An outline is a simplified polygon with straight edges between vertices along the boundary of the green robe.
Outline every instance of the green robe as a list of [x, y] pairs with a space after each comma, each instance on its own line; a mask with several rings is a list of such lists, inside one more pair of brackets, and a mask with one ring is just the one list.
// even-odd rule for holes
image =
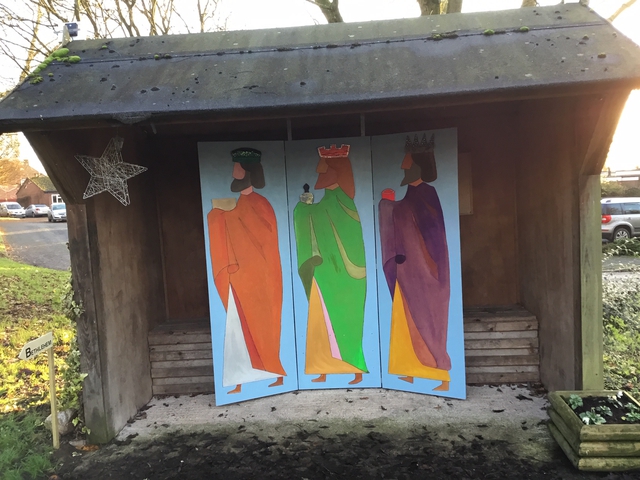
[[309, 300], [313, 279], [315, 278], [325, 304], [342, 360], [368, 373], [362, 347], [366, 290], [366, 276], [364, 244], [361, 224], [354, 201], [339, 187], [334, 190], [326, 190], [322, 199], [316, 204], [298, 203], [294, 210], [294, 227], [296, 239], [299, 274]]

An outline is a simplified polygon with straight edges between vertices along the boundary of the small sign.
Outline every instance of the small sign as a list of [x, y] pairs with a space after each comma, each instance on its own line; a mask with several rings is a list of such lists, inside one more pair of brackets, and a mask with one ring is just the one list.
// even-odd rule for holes
[[28, 360], [45, 351], [48, 351], [49, 378], [51, 409], [53, 445], [56, 450], [60, 447], [57, 418], [57, 411], [55, 387], [55, 370], [54, 361], [53, 338], [53, 333], [49, 332], [44, 335], [27, 343], [22, 349], [18, 356], [21, 360]]
[[53, 347], [53, 336], [52, 332], [49, 332], [35, 340], [28, 342], [22, 349], [18, 357], [23, 360], [28, 360], [41, 353], [48, 349]]

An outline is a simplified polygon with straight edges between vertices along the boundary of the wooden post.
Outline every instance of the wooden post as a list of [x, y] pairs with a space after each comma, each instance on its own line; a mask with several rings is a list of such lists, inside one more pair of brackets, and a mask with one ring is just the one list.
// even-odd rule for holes
[[49, 373], [50, 391], [51, 413], [51, 421], [53, 441], [53, 445], [54, 449], [58, 449], [60, 445], [58, 428], [57, 415], [55, 375], [54, 354], [52, 345], [48, 350], [48, 359]]
[[580, 285], [581, 291], [580, 300], [581, 374], [578, 379], [581, 390], [601, 390], [604, 384], [603, 369], [602, 287], [601, 280], [602, 270], [601, 233], [599, 225], [601, 216], [600, 195], [600, 175], [620, 117], [628, 96], [628, 91], [616, 91], [608, 94], [601, 99], [589, 98], [577, 107], [576, 138], [579, 148], [577, 152], [579, 165], [579, 218], [580, 250]]
[[603, 367], [603, 334], [602, 311], [602, 255], [600, 221], [601, 216], [600, 195], [600, 175], [580, 175], [580, 252], [581, 268], [580, 272], [581, 304], [582, 371], [581, 388], [585, 390], [600, 390], [604, 388]]

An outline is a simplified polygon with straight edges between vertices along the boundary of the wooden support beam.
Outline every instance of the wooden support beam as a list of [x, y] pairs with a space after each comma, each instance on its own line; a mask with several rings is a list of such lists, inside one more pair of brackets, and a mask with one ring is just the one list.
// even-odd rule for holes
[[578, 166], [579, 198], [580, 268], [580, 316], [579, 337], [580, 359], [578, 376], [579, 388], [590, 390], [603, 388], [603, 344], [602, 307], [602, 260], [600, 223], [601, 213], [600, 200], [601, 196], [600, 183], [600, 173], [604, 165], [619, 119], [628, 97], [629, 91], [611, 92], [602, 98], [590, 97], [578, 102], [576, 114], [577, 122], [575, 126], [576, 150], [576, 162]]
[[580, 274], [581, 304], [580, 308], [581, 324], [580, 330], [581, 340], [581, 374], [578, 379], [582, 384], [580, 388], [585, 390], [602, 389], [604, 385], [603, 370], [603, 334], [602, 311], [602, 245], [600, 226], [601, 211], [600, 202], [600, 175], [580, 175], [580, 187], [579, 191], [580, 201]]
[[74, 300], [82, 306], [82, 313], [77, 320], [77, 328], [78, 344], [80, 351], [81, 371], [87, 374], [83, 384], [83, 398], [86, 424], [91, 428], [90, 437], [91, 443], [105, 443], [111, 439], [112, 434], [109, 430], [105, 404], [105, 386], [103, 380], [99, 322], [95, 296], [98, 289], [94, 286], [94, 263], [92, 258], [90, 245], [92, 228], [88, 220], [87, 209], [86, 205], [67, 204], [69, 249], [71, 260], [74, 291]]
[[580, 102], [577, 114], [578, 121], [576, 125], [578, 145], [587, 146], [582, 158], [580, 173], [584, 175], [600, 175], [606, 159], [619, 120], [629, 95], [629, 90], [611, 92], [606, 95], [598, 102], [589, 101], [591, 105], [586, 109], [589, 114], [583, 115], [584, 110], [579, 107], [585, 105]]

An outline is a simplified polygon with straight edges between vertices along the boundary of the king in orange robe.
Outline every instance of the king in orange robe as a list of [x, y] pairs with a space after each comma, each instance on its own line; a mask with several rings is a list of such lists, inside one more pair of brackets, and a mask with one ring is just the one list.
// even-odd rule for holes
[[276, 379], [269, 387], [282, 386], [285, 373], [280, 360], [281, 317], [283, 292], [282, 273], [275, 213], [268, 200], [254, 191], [254, 188], [261, 188], [265, 185], [261, 162], [261, 154], [258, 150], [244, 148], [231, 151], [234, 162], [232, 191], [240, 193], [239, 199], [227, 199], [213, 200], [213, 208], [207, 216], [211, 259], [215, 285], [227, 313], [224, 344], [223, 365], [223, 386], [236, 386], [229, 393], [240, 393], [242, 384], [268, 379]]

